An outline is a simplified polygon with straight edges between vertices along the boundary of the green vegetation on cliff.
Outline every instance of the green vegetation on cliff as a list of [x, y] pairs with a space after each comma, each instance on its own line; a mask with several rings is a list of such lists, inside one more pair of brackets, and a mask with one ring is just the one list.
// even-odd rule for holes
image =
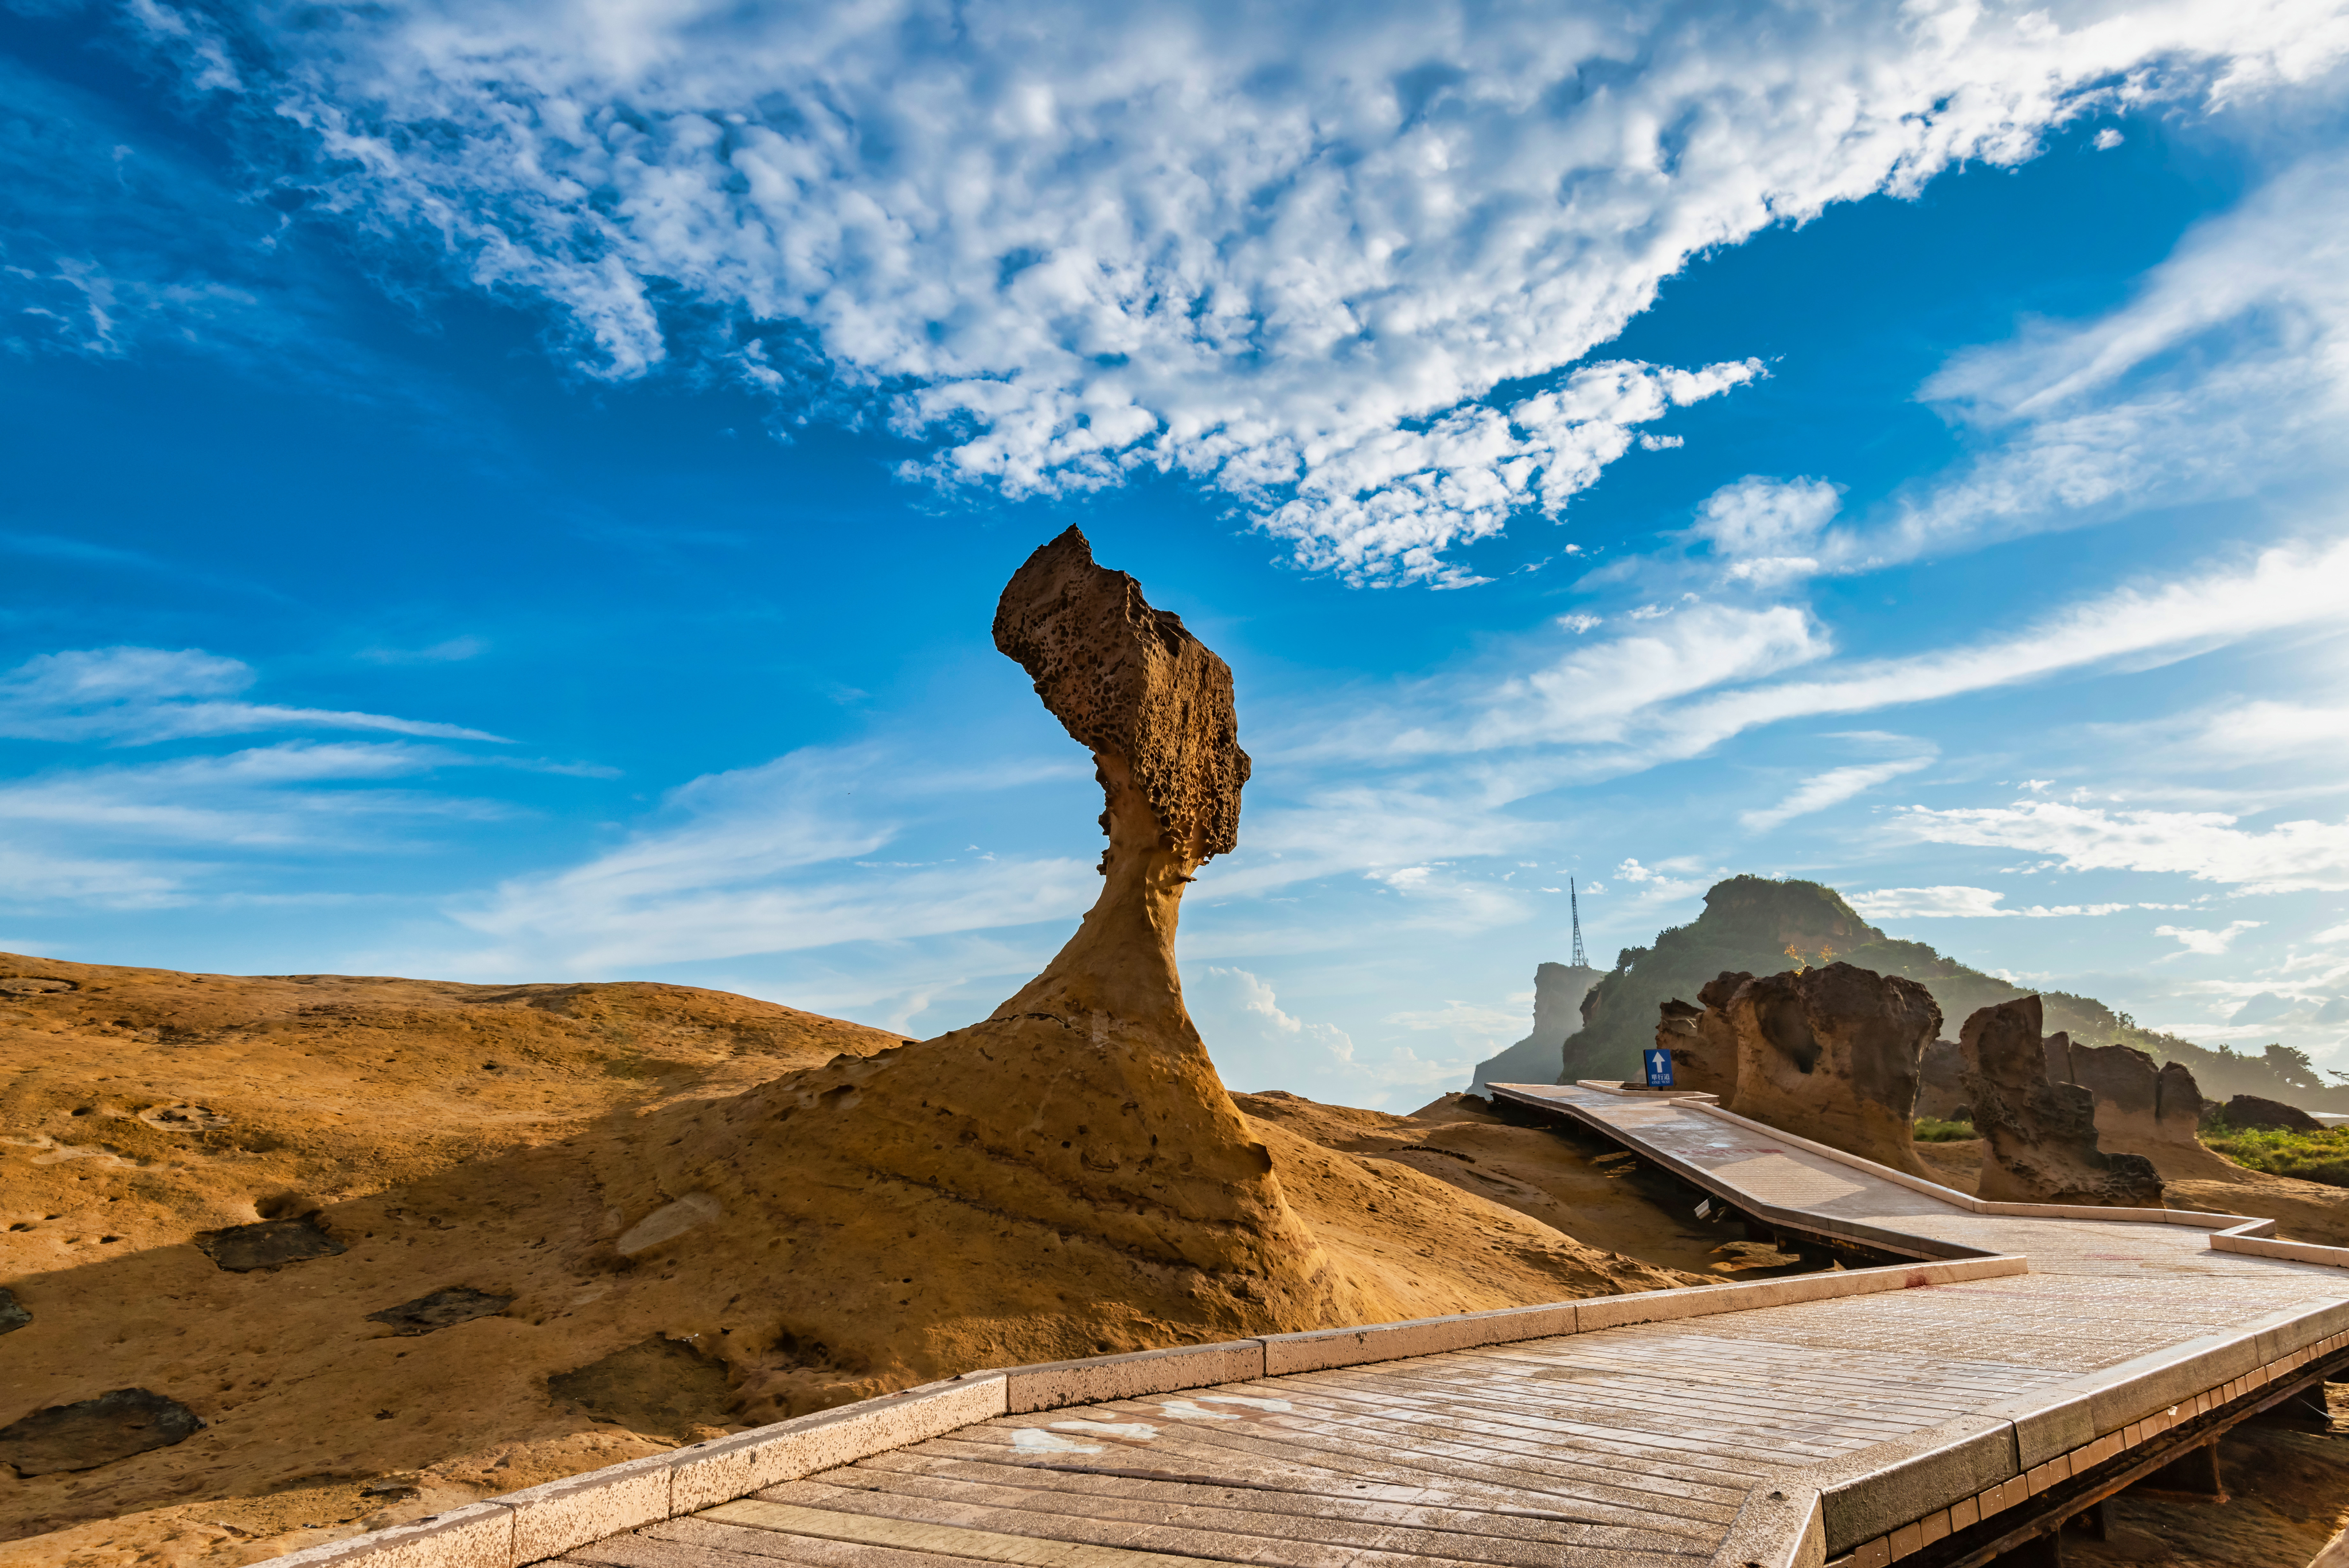
[[[1652, 1044], [1661, 1004], [1670, 999], [1696, 1003], [1700, 988], [1725, 971], [1764, 974], [1835, 961], [1917, 981], [1930, 992], [1943, 1014], [1942, 1036], [1952, 1039], [1973, 1011], [2032, 992], [1942, 955], [1925, 943], [1890, 938], [1861, 919], [1835, 890], [1819, 883], [1740, 875], [1714, 885], [1697, 920], [1661, 931], [1651, 946], [1622, 950], [1614, 969], [1595, 984], [1583, 1004], [1583, 1027], [1566, 1040], [1562, 1080], [1630, 1077], [1638, 1072], [1640, 1050]], [[2349, 1110], [2349, 1087], [2329, 1086], [2303, 1053], [2277, 1044], [2256, 1055], [2199, 1045], [2165, 1033], [2147, 1030], [2092, 997], [2042, 990], [2046, 1030], [2066, 1032], [2079, 1044], [2128, 1044], [2163, 1062], [2178, 1060], [2192, 1070], [2205, 1099], [2222, 1101], [2237, 1094], [2255, 1094], [2312, 1109]]]

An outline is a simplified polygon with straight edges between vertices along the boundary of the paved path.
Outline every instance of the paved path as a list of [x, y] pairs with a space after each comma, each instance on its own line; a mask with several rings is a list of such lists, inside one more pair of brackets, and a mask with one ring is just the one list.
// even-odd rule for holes
[[2210, 1225], [1988, 1215], [1695, 1105], [1626, 1098], [1571, 1086], [1516, 1086], [1515, 1097], [1554, 1105], [1749, 1207], [1816, 1216], [1822, 1229], [1920, 1241], [1909, 1251], [2025, 1255], [2029, 1272], [1654, 1322], [998, 1418], [573, 1551], [566, 1562], [647, 1568], [934, 1568], [978, 1562], [1050, 1568], [1163, 1568], [1190, 1561], [1290, 1568], [1379, 1568], [1439, 1562], [1553, 1568], [1891, 1561], [1952, 1551], [2041, 1491], [2195, 1421], [2220, 1420], [2272, 1378], [2349, 1350], [2349, 1269], [2213, 1251]]

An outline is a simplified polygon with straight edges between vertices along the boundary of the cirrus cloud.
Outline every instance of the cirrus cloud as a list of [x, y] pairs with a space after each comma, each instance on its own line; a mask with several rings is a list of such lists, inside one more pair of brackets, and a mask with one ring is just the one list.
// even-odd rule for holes
[[2072, 870], [2109, 869], [2186, 874], [2200, 880], [2232, 884], [2248, 893], [2349, 889], [2349, 822], [2288, 821], [2260, 831], [2239, 828], [2235, 815], [2213, 812], [2119, 811], [2040, 799], [2023, 799], [2005, 807], [1940, 809], [1905, 807], [1895, 819], [1899, 829], [1919, 841], [2015, 849], [2048, 857]]

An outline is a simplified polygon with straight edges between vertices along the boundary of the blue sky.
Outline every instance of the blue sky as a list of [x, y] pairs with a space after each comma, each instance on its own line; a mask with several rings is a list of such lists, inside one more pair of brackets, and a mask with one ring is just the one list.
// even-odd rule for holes
[[1193, 889], [1182, 944], [1191, 1005], [1230, 1082], [1408, 1109], [1526, 1030], [1533, 965], [1563, 956], [1568, 876], [1600, 961], [1681, 920], [1728, 870], [1826, 879], [1889, 930], [2212, 1044], [2286, 1040], [2349, 1070], [2349, 212], [2348, 17], [2338, 5], [1279, 8], [631, 6], [572, 1], [295, 8], [0, 0], [0, 947], [86, 960], [239, 972], [362, 971], [485, 980], [655, 977], [726, 987], [926, 1035], [980, 1016], [1049, 957], [1093, 894], [1095, 794], [1085, 763], [987, 638], [994, 594], [1027, 551], [1072, 522], [1234, 664], [1255, 772], [1237, 851]]

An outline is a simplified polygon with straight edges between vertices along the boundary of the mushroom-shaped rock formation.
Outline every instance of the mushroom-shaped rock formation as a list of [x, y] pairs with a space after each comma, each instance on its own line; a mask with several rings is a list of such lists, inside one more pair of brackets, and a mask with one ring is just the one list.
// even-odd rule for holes
[[[738, 1216], [756, 1216], [802, 1284], [822, 1278], [836, 1306], [774, 1334], [779, 1349], [744, 1375], [744, 1408], [765, 1417], [961, 1368], [1405, 1316], [1337, 1264], [1286, 1199], [1270, 1152], [1231, 1101], [1185, 1007], [1173, 949], [1181, 893], [1203, 860], [1233, 847], [1248, 759], [1237, 743], [1229, 668], [1170, 615], [1149, 607], [1133, 577], [1098, 566], [1074, 528], [1033, 554], [1004, 589], [994, 626], [999, 646], [1024, 666], [1047, 706], [1092, 754], [1105, 794], [1103, 888], [1079, 929], [1044, 971], [982, 1021], [933, 1038], [792, 1074], [701, 1112], [676, 1147], [647, 1147], [642, 1168], [607, 1170], [607, 1202], [630, 1221], [691, 1200], [701, 1221], [630, 1259], [639, 1269], [678, 1249], [740, 1245]], [[883, 1289], [856, 1275], [876, 1253], [900, 1260]]]
[[1197, 1037], [1183, 1007], [1173, 943], [1182, 889], [1203, 861], [1236, 847], [1241, 795], [1251, 764], [1238, 744], [1230, 669], [1170, 614], [1151, 608], [1132, 576], [1098, 566], [1081, 533], [1073, 527], [1030, 556], [1000, 597], [993, 628], [997, 647], [1026, 669], [1043, 704], [1092, 755], [1106, 800], [1100, 822], [1111, 841], [1100, 866], [1107, 885], [1077, 933], [1046, 970], [995, 1013], [998, 1020], [1033, 1012], [1085, 1019], [1107, 1012], [1125, 1022], [1172, 1028], [1196, 1048]]
[[[1103, 883], [1092, 909], [1042, 972], [978, 1022], [937, 1036], [805, 1067], [726, 1099], [677, 1102], [643, 1116], [596, 1164], [606, 1268], [644, 1290], [671, 1275], [734, 1282], [663, 1320], [660, 1331], [726, 1361], [738, 1419], [770, 1420], [964, 1370], [1651, 1287], [1675, 1276], [1608, 1253], [1412, 1169], [1362, 1168], [1276, 1126], [1246, 1118], [1221, 1084], [1185, 1005], [1173, 949], [1182, 891], [1206, 857], [1233, 847], [1248, 761], [1237, 743], [1228, 668], [1123, 574], [1101, 568], [1073, 529], [1035, 553], [1009, 581], [995, 620], [999, 644], [1024, 666], [1048, 707], [1092, 753], [1105, 795]], [[1487, 1252], [1497, 1226], [1512, 1240]]]
[[1731, 1110], [1918, 1176], [1929, 1175], [1914, 1150], [1912, 1127], [1922, 1050], [1940, 1028], [1940, 1008], [1922, 984], [1840, 963], [1740, 981], [1726, 1000], [1713, 1002], [1728, 975], [1707, 985], [1708, 1012], [1719, 1011], [1737, 1044], [1735, 1088]]
[[2052, 1082], [2046, 1072], [2052, 1047], [2067, 1057], [2069, 1043], [2062, 1034], [2043, 1039], [2041, 999], [2031, 995], [1981, 1009], [1969, 1017], [1961, 1032], [1961, 1077], [1976, 1128], [1987, 1141], [1978, 1195], [1991, 1200], [2159, 1208], [2164, 1186], [2153, 1163], [2142, 1155], [2107, 1152], [2098, 1147], [2095, 1095], [2081, 1084]]

